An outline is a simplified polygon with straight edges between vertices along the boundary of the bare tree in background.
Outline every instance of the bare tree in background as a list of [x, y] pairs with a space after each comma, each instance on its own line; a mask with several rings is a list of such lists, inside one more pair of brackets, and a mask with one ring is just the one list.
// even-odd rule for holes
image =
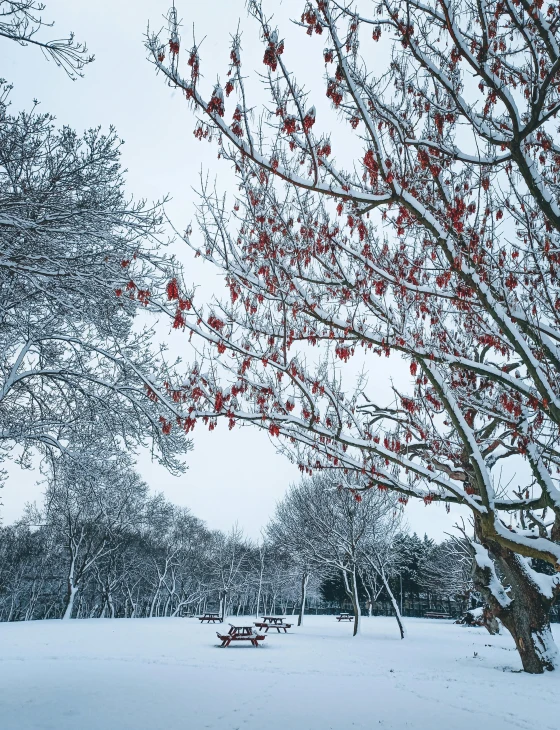
[[141, 531], [142, 541], [142, 552], [145, 562], [142, 579], [148, 587], [149, 596], [147, 611], [148, 617], [178, 615], [184, 606], [194, 603], [204, 592], [201, 588], [201, 574], [204, 570], [210, 536], [202, 522], [192, 515], [188, 509], [178, 507], [168, 502], [161, 493], [148, 499], [144, 508]]
[[300, 484], [292, 486], [287, 495], [277, 506], [275, 516], [269, 528], [269, 534], [281, 543], [290, 545], [293, 553], [299, 553], [298, 562], [324, 574], [337, 575], [342, 577], [346, 593], [353, 606], [354, 616], [354, 636], [359, 632], [361, 612], [359, 590], [360, 564], [366, 555], [383, 574], [385, 553], [381, 545], [384, 528], [380, 523], [391, 522], [396, 502], [374, 490], [358, 491], [355, 484], [349, 483], [340, 475], [328, 472], [303, 479]]
[[[86, 445], [80, 467], [77, 460], [59, 457], [52, 467], [43, 505], [28, 508], [25, 518], [13, 525], [0, 528], [0, 621], [18, 621], [51, 618], [149, 618], [178, 617], [215, 609], [221, 599], [220, 611], [225, 615], [295, 614], [301, 607], [302, 565], [308, 572], [305, 601], [311, 609], [329, 609], [321, 589], [327, 580], [344, 586], [340, 565], [351, 570], [347, 553], [360, 555], [355, 570], [363, 583], [376, 581], [384, 592], [383, 575], [388, 579], [389, 593], [398, 573], [409, 570], [416, 559], [422, 556], [421, 577], [438, 568], [430, 558], [434, 550], [414, 537], [400, 532], [395, 540], [391, 539], [401, 521], [399, 512], [370, 509], [366, 500], [381, 497], [374, 492], [339, 491], [338, 486], [313, 492], [318, 499], [318, 510], [311, 509], [312, 519], [295, 520], [282, 503], [262, 546], [247, 540], [237, 526], [227, 533], [212, 531], [188, 510], [168, 502], [161, 494], [150, 495], [131, 467], [131, 460], [97, 445]], [[318, 514], [331, 519], [331, 509], [321, 506], [325, 499], [334, 505], [338, 522], [335, 528], [344, 538], [315, 547], [314, 542], [324, 543], [319, 531], [313, 527]], [[346, 551], [348, 535], [356, 536], [356, 547]], [[304, 529], [293, 542], [285, 540], [299, 530]], [[366, 523], [365, 538], [357, 527]], [[380, 520], [372, 525], [371, 515], [377, 514]], [[310, 514], [305, 506], [299, 517]]]
[[52, 464], [52, 473], [47, 486], [44, 512], [30, 511], [28, 520], [44, 523], [53, 534], [52, 541], [62, 545], [65, 556], [67, 593], [62, 618], [67, 619], [72, 618], [76, 597], [89, 572], [93, 572], [99, 560], [119, 550], [124, 535], [139, 521], [148, 488], [132, 470], [130, 459], [123, 453], [111, 453], [100, 451], [98, 443], [91, 448], [82, 443], [80, 457], [67, 458], [61, 457]]
[[397, 539], [402, 529], [402, 510], [396, 508], [396, 500], [386, 500], [381, 512], [377, 509], [377, 515], [373, 514], [368, 522], [368, 528], [360, 556], [361, 571], [363, 576], [373, 574], [377, 576], [390, 601], [398, 626], [401, 638], [405, 639], [406, 633], [400, 607], [391, 588], [389, 581], [399, 575], [402, 559], [402, 555], [398, 548], [398, 543]]
[[308, 584], [315, 567], [307, 545], [308, 523], [304, 514], [288, 501], [284, 500], [277, 506], [275, 515], [266, 528], [268, 537], [271, 543], [288, 554], [297, 574], [300, 585], [298, 620], [298, 626], [302, 625], [306, 607]]
[[470, 608], [471, 597], [476, 591], [473, 576], [475, 565], [471, 548], [471, 540], [467, 538], [454, 536], [434, 546], [424, 558], [421, 568], [421, 578], [420, 583], [424, 588], [433, 592], [445, 599], [453, 599], [461, 605], [463, 612]]
[[222, 622], [228, 614], [230, 597], [233, 588], [239, 586], [239, 579], [246, 580], [247, 574], [246, 570], [249, 557], [248, 549], [249, 545], [239, 525], [234, 525], [228, 533], [214, 532], [212, 536], [212, 543], [208, 555], [207, 567], [212, 581], [213, 586], [219, 597], [219, 612]]

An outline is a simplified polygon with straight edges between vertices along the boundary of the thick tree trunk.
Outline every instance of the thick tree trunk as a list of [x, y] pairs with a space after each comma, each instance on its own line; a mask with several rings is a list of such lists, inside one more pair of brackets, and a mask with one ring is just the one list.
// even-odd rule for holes
[[[507, 593], [496, 586], [498, 579], [491, 566], [475, 560], [474, 577], [475, 584], [482, 594], [487, 604], [486, 614], [488, 623], [494, 619], [499, 619], [512, 635], [525, 672], [537, 674], [553, 670], [558, 666], [558, 651], [553, 639], [550, 624], [550, 611], [553, 601], [552, 597], [545, 596], [528, 572], [523, 558], [497, 543], [493, 541], [487, 541], [485, 546], [504, 577], [504, 583], [508, 586]], [[489, 630], [494, 630], [490, 624]]]
[[557, 650], [552, 635], [550, 623], [550, 609], [553, 601], [546, 599], [523, 570], [520, 556], [498, 545], [493, 551], [495, 559], [510, 585], [513, 600], [509, 610], [497, 616], [513, 636], [525, 671], [531, 673], [541, 673], [546, 670], [556, 669], [557, 659]]
[[72, 618], [72, 616], [75, 598], [78, 592], [78, 586], [74, 585], [70, 579], [68, 582], [66, 599], [64, 611], [62, 617], [63, 620]]
[[303, 621], [303, 617], [305, 613], [305, 608], [307, 592], [307, 586], [309, 578], [309, 574], [304, 572], [302, 576], [301, 587], [301, 595], [300, 608], [298, 616], [298, 626], [301, 626]]

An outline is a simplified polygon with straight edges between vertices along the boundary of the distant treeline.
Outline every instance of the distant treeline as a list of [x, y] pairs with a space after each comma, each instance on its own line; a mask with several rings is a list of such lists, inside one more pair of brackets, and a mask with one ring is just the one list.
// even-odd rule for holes
[[[339, 536], [331, 545], [315, 530], [311, 514], [295, 514], [307, 526], [298, 537], [296, 524], [287, 517], [312, 506], [315, 520], [328, 518], [313, 503], [309, 480], [291, 489], [258, 544], [248, 539], [237, 526], [227, 533], [210, 529], [186, 509], [173, 505], [160, 495], [153, 496], [128, 463], [107, 463], [103, 469], [97, 459], [89, 473], [81, 459], [79, 472], [66, 459], [49, 480], [43, 505], [28, 507], [23, 518], [13, 525], [0, 528], [0, 621], [13, 621], [62, 618], [182, 616], [211, 609], [225, 614], [298, 613], [304, 602], [312, 612], [324, 612], [352, 606], [346, 572], [355, 575], [359, 609], [373, 614], [394, 612], [393, 600], [402, 605], [404, 614], [416, 615], [431, 608], [459, 613], [477, 601], [461, 555], [452, 540], [436, 545], [433, 540], [406, 533], [390, 503], [380, 518], [378, 495], [356, 501], [351, 489], [326, 489], [320, 509], [329, 508]], [[365, 533], [357, 554], [349, 555], [344, 544], [345, 530], [355, 531], [358, 518], [367, 528], [373, 515], [377, 533]], [[368, 562], [372, 554], [377, 555], [387, 586]], [[298, 507], [293, 498], [305, 496]], [[380, 530], [380, 524], [393, 528]], [[325, 491], [324, 483], [316, 486]]]

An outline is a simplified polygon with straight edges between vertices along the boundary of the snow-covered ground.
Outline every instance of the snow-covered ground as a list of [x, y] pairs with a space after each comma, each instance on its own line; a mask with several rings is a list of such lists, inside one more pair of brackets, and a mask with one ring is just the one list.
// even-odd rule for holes
[[[408, 637], [401, 642], [393, 618], [364, 618], [362, 635], [352, 639], [350, 625], [337, 623], [333, 617], [306, 617], [306, 625], [286, 635], [270, 635], [258, 650], [245, 644], [222, 649], [217, 647], [216, 627], [201, 625], [194, 619], [100, 620], [47, 621], [0, 625], [0, 727], [4, 730], [238, 730], [346, 730], [368, 728], [431, 730], [557, 730], [560, 726], [560, 673], [532, 677], [519, 672], [520, 664], [509, 637], [492, 637], [483, 629], [460, 627], [449, 622], [412, 619], [407, 621]], [[560, 631], [555, 627], [556, 638], [560, 643]]]

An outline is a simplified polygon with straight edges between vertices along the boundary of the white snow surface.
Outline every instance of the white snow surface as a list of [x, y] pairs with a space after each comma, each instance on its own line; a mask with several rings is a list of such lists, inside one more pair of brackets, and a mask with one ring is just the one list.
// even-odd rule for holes
[[[503, 730], [522, 729], [557, 730], [560, 704], [560, 672], [536, 676], [520, 673], [520, 664], [510, 636], [490, 636], [484, 629], [458, 626], [449, 621], [407, 619], [408, 637], [401, 642], [394, 618], [364, 617], [361, 635], [353, 639], [350, 624], [339, 624], [333, 616], [307, 617], [302, 628], [295, 627], [286, 635], [269, 634], [258, 650], [244, 643], [224, 649], [218, 648], [216, 629], [223, 633], [224, 626], [201, 625], [193, 618], [44, 621], [0, 624], [0, 725], [3, 730], [204, 730], [348, 730], [381, 728], [395, 730]], [[244, 616], [231, 622], [247, 624], [254, 620]], [[556, 641], [560, 641], [560, 627], [555, 626]]]

